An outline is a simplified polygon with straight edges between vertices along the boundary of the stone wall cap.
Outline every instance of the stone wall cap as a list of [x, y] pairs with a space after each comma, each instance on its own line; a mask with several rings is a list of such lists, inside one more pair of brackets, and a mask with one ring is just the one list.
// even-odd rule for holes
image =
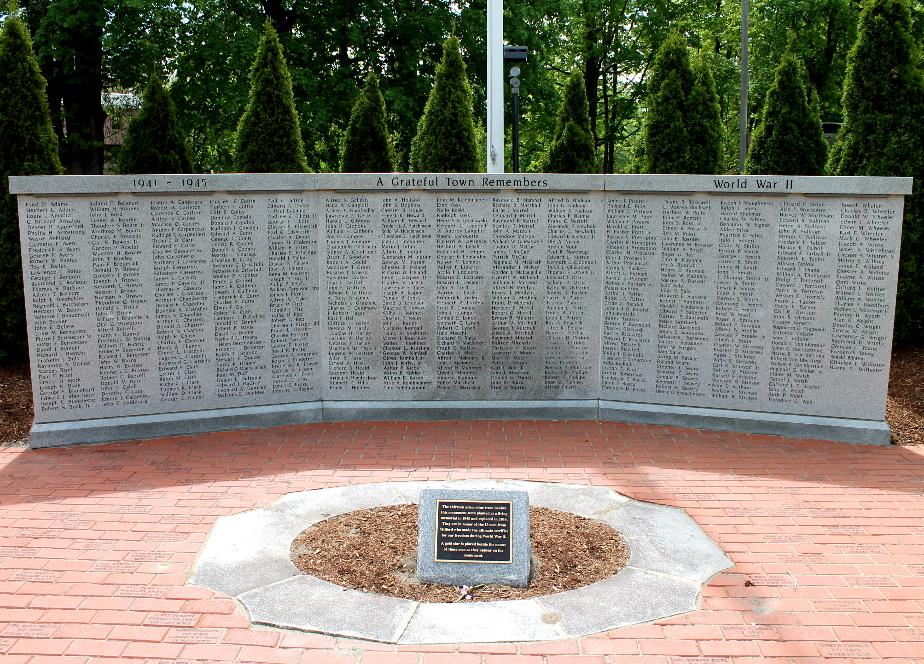
[[59, 195], [118, 193], [142, 194], [173, 193], [206, 193], [226, 191], [241, 192], [251, 191], [264, 193], [273, 191], [290, 192], [314, 191], [317, 187], [317, 175], [308, 173], [236, 173], [232, 174], [156, 174], [134, 175], [81, 175], [11, 176], [9, 180], [10, 194]]
[[912, 192], [913, 178], [907, 177], [827, 176], [757, 175], [692, 175], [670, 174], [618, 174], [604, 176], [605, 191], [626, 192], [695, 192], [729, 194], [763, 194], [776, 195], [799, 194], [863, 195], [879, 195], [908, 194]]
[[912, 177], [707, 175], [637, 174], [598, 175], [527, 173], [488, 174], [484, 173], [393, 173], [371, 174], [341, 173], [228, 173], [224, 174], [75, 175], [13, 176], [9, 178], [10, 194], [55, 195], [116, 193], [192, 193], [266, 191], [306, 192], [311, 191], [460, 191], [565, 192], [600, 191], [627, 192], [756, 194], [883, 195], [911, 194], [913, 183]]

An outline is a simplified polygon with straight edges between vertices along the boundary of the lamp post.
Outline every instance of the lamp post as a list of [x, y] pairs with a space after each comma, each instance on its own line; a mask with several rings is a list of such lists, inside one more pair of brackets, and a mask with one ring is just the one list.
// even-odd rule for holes
[[513, 122], [512, 137], [512, 173], [518, 173], [519, 171], [519, 90], [520, 82], [518, 77], [520, 73], [520, 68], [515, 66], [510, 68], [510, 82], [511, 90]]
[[[519, 114], [520, 70], [519, 66], [512, 66], [509, 71], [510, 77], [509, 83], [511, 91], [513, 124], [512, 133], [512, 172], [519, 173]], [[527, 46], [504, 46], [504, 62], [527, 62]]]

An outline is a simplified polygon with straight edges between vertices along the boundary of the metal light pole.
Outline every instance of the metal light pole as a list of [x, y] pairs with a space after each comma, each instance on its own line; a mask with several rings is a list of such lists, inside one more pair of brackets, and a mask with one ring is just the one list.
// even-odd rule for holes
[[749, 9], [748, 0], [742, 0], [741, 11], [741, 56], [740, 60], [741, 70], [741, 77], [739, 131], [739, 172], [743, 173], [745, 169], [745, 162], [747, 151], [748, 90], [748, 17]]
[[519, 88], [520, 82], [518, 76], [520, 72], [519, 67], [511, 67], [510, 72], [511, 80], [510, 78], [513, 120], [512, 143], [512, 173], [519, 173]]
[[488, 0], [487, 7], [487, 76], [486, 80], [487, 94], [487, 137], [486, 154], [487, 158], [486, 171], [490, 173], [504, 173], [504, 134], [503, 43], [503, 0]]
[[[513, 125], [512, 132], [512, 172], [519, 173], [519, 114], [520, 70], [519, 66], [512, 66], [509, 71], [510, 77], [509, 83], [511, 92]], [[527, 61], [527, 46], [504, 46], [504, 61], [518, 63]]]

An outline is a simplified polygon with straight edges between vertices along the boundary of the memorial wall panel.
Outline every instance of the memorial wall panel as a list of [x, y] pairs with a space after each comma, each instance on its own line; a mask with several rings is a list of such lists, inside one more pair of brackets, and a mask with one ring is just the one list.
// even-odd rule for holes
[[322, 217], [322, 325], [327, 342], [325, 399], [343, 400], [486, 399], [513, 400], [595, 398], [599, 387], [599, 329], [600, 257], [602, 192], [554, 195], [547, 192], [470, 192], [460, 195], [443, 189], [370, 191], [367, 181], [353, 191], [321, 192], [319, 201]]
[[19, 203], [37, 423], [307, 402], [411, 402], [599, 400], [882, 421], [884, 413], [905, 180], [882, 178], [782, 178], [681, 176], [427, 175], [253, 175], [11, 179]]
[[435, 315], [436, 384], [433, 396], [438, 399], [480, 399], [491, 391], [491, 376], [488, 370], [491, 361], [492, 283], [493, 247], [491, 240], [493, 210], [488, 208], [491, 199], [479, 193], [452, 195], [447, 193], [436, 198], [436, 274], [434, 300], [436, 308]]
[[884, 286], [896, 280], [902, 204], [899, 198], [877, 198], [847, 202], [829, 197], [705, 194], [632, 194], [607, 194], [601, 399], [872, 419], [883, 417], [895, 289]]
[[255, 193], [251, 194], [199, 193], [191, 194], [115, 194], [70, 198], [23, 198], [20, 204], [32, 342], [31, 350], [36, 371], [36, 421], [43, 422], [267, 404], [320, 398], [320, 367], [316, 214], [309, 202], [315, 194]]

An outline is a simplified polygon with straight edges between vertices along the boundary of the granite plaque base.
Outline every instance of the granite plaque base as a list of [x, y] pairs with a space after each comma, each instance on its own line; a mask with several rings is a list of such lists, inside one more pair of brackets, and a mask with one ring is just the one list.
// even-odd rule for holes
[[531, 555], [529, 501], [527, 493], [518, 491], [462, 490], [429, 489], [421, 491], [420, 498], [417, 577], [423, 582], [460, 586], [496, 583], [518, 587], [526, 586], [529, 579]]

